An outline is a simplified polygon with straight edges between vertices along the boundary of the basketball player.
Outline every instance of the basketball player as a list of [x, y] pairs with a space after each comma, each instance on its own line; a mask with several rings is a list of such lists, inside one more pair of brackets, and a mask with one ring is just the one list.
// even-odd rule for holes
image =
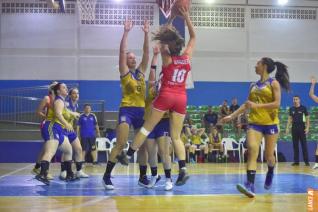
[[53, 88], [55, 99], [53, 103], [53, 107], [49, 107], [48, 112], [48, 117], [53, 117], [51, 121], [46, 121], [42, 131], [45, 142], [44, 148], [43, 155], [41, 159], [41, 170], [40, 174], [36, 175], [36, 179], [46, 184], [50, 184], [47, 178], [47, 173], [49, 168], [49, 164], [52, 158], [55, 154], [58, 148], [63, 152], [65, 161], [65, 165], [67, 173], [66, 181], [71, 181], [75, 179], [74, 175], [71, 168], [72, 162], [72, 147], [70, 144], [67, 136], [65, 136], [65, 130], [69, 131], [69, 132], [73, 131], [72, 125], [66, 121], [71, 115], [67, 109], [66, 109], [64, 100], [67, 95], [67, 86], [63, 83], [57, 83]]
[[[315, 77], [311, 77], [311, 85], [309, 95], [313, 100], [314, 102], [318, 103], [318, 97], [314, 94], [315, 86], [317, 81]], [[315, 166], [314, 164], [313, 169], [318, 169], [318, 144], [316, 149], [315, 156]]]
[[[114, 187], [111, 181], [111, 173], [117, 161], [117, 156], [122, 152], [127, 142], [130, 125], [137, 131], [142, 126], [144, 113], [145, 101], [145, 93], [146, 87], [144, 74], [146, 72], [149, 60], [149, 22], [145, 21], [142, 29], [144, 33], [143, 55], [141, 63], [137, 66], [135, 54], [127, 51], [127, 43], [128, 35], [133, 26], [131, 21], [127, 20], [124, 24], [124, 33], [120, 45], [119, 66], [122, 94], [122, 98], [119, 113], [119, 117], [116, 135], [117, 135], [116, 145], [112, 149], [103, 178], [103, 184], [106, 190], [112, 190]], [[138, 152], [138, 160], [140, 167], [140, 176], [138, 184], [147, 188], [149, 182], [146, 175], [147, 165], [147, 153], [144, 145]], [[127, 162], [122, 165], [128, 165], [128, 162]]]
[[[42, 131], [46, 121], [52, 121], [53, 117], [48, 117], [48, 112], [50, 107], [53, 107], [53, 101], [55, 97], [52, 88], [58, 83], [57, 81], [53, 81], [49, 86], [48, 91], [49, 92], [47, 96], [44, 96], [44, 97], [41, 101], [36, 111], [36, 113], [42, 120], [40, 126], [41, 134], [43, 139], [44, 139]], [[44, 146], [43, 146], [39, 155], [38, 156], [37, 161], [31, 173], [35, 175], [36, 175], [40, 174], [40, 170], [41, 164], [40, 164], [42, 156], [43, 156]], [[49, 173], [48, 172], [47, 177], [50, 181], [51, 180], [53, 179], [52, 175]], [[50, 114], [53, 115], [53, 113]]]
[[122, 160], [129, 160], [137, 149], [142, 145], [149, 134], [159, 122], [166, 112], [170, 111], [170, 134], [175, 150], [177, 156], [179, 160], [179, 175], [175, 185], [179, 186], [184, 185], [189, 178], [186, 171], [185, 162], [186, 157], [185, 152], [185, 148], [180, 137], [186, 112], [187, 97], [185, 85], [186, 83], [186, 79], [191, 68], [190, 62], [195, 42], [195, 32], [189, 16], [189, 11], [183, 7], [179, 8], [179, 9], [186, 22], [190, 37], [187, 45], [183, 53], [181, 53], [184, 44], [184, 40], [177, 30], [171, 24], [161, 26], [159, 30], [154, 36], [153, 40], [157, 40], [160, 41], [160, 50], [163, 64], [162, 71], [161, 86], [158, 95], [154, 101], [150, 115], [145, 121], [143, 126], [135, 137], [134, 140], [127, 153], [128, 157], [124, 156], [119, 159]]
[[[260, 144], [263, 137], [265, 138], [265, 154], [268, 166], [264, 187], [267, 190], [271, 188], [274, 175], [274, 171], [275, 161], [274, 152], [279, 133], [278, 125], [279, 123], [278, 111], [281, 103], [281, 87], [287, 91], [290, 91], [289, 75], [287, 70], [287, 66], [279, 62], [275, 62], [270, 58], [265, 57], [258, 61], [255, 68], [256, 74], [260, 76], [260, 80], [255, 83], [252, 83], [250, 87], [250, 91], [248, 99], [240, 108], [230, 115], [223, 118], [222, 122], [227, 122], [233, 120], [246, 110], [250, 109], [249, 118], [249, 125], [247, 133], [248, 160], [247, 163], [247, 181], [244, 185], [238, 184], [237, 189], [242, 193], [251, 198], [255, 197], [254, 182], [257, 165], [257, 160]], [[271, 78], [270, 75], [276, 68], [275, 78]]]
[[[150, 134], [148, 136], [146, 143], [149, 156], [149, 164], [151, 168], [151, 172], [152, 176], [148, 187], [150, 188], [154, 187], [156, 183], [160, 180], [160, 176], [157, 172], [158, 156], [157, 158], [158, 152], [162, 161], [163, 166], [166, 178], [165, 189], [167, 191], [172, 190], [173, 186], [171, 178], [171, 160], [169, 148], [170, 146], [169, 136], [169, 113], [166, 113]], [[160, 52], [159, 45], [154, 48], [154, 54], [152, 59], [148, 82], [148, 89], [147, 93], [144, 119], [146, 120], [150, 115], [151, 111], [151, 105], [157, 94], [157, 90], [160, 85], [156, 83], [156, 72], [158, 56]]]
[[[89, 177], [82, 169], [83, 162], [82, 147], [79, 139], [75, 131], [65, 131], [65, 135], [68, 136], [69, 142], [71, 143], [73, 151], [76, 167], [76, 177], [79, 178], [87, 178]], [[74, 120], [75, 118], [79, 118], [80, 114], [76, 112], [78, 108], [78, 106], [79, 92], [77, 88], [71, 88], [68, 95], [68, 99], [65, 102], [66, 107], [71, 115], [67, 120], [69, 124], [70, 124], [74, 127]], [[65, 163], [64, 155], [62, 155], [60, 179], [65, 181], [67, 174]]]

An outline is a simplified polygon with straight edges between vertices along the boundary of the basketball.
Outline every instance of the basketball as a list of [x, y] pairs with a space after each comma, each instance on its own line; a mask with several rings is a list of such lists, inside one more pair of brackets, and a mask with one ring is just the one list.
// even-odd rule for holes
[[172, 9], [172, 10], [171, 14], [177, 16], [182, 16], [182, 15], [179, 10], [179, 8], [184, 7], [189, 11], [191, 2], [189, 1], [191, 0], [176, 0], [176, 1]]

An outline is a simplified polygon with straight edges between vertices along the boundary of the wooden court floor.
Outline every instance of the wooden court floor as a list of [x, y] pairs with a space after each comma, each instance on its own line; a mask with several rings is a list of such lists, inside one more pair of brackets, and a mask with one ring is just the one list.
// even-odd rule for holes
[[[250, 199], [236, 192], [235, 184], [245, 181], [245, 165], [236, 163], [229, 164], [187, 164], [190, 175], [190, 179], [186, 185], [179, 187], [174, 187], [173, 191], [165, 192], [163, 171], [159, 163], [159, 172], [162, 178], [154, 189], [141, 188], [137, 185], [138, 177], [138, 166], [131, 164], [128, 168], [120, 165], [115, 167], [113, 182], [115, 186], [115, 191], [105, 191], [101, 183], [102, 175], [105, 168], [105, 164], [94, 166], [87, 164], [84, 171], [90, 174], [90, 178], [68, 183], [58, 180], [59, 164], [52, 164], [50, 171], [56, 177], [48, 187], [35, 180], [34, 176], [29, 173], [34, 164], [0, 164], [0, 211], [88, 211], [92, 212], [101, 211], [192, 211], [198, 212], [203, 211], [282, 211], [286, 212], [293, 211], [307, 211], [307, 188], [313, 188], [318, 189], [318, 170], [314, 171], [310, 167], [306, 167], [302, 164], [298, 167], [293, 167], [288, 163], [281, 163], [277, 165], [272, 189], [268, 191], [263, 189], [263, 185], [267, 168], [265, 164], [259, 164], [256, 180], [256, 198]], [[176, 179], [177, 171], [177, 164], [173, 164], [173, 178]]]

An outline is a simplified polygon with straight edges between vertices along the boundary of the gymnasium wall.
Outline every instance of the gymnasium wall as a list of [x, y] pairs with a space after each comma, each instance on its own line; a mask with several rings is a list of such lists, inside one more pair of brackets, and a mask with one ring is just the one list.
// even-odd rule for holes
[[[67, 14], [59, 14], [45, 9], [44, 2], [39, 0], [2, 0], [0, 19], [0, 88], [33, 86], [46, 84], [53, 79], [79, 83], [80, 87], [81, 99], [105, 99], [108, 110], [117, 110], [120, 99], [120, 90], [118, 68], [118, 49], [123, 27], [115, 18], [129, 16], [138, 23], [129, 35], [129, 50], [135, 52], [140, 60], [143, 37], [137, 18], [140, 14], [151, 19], [151, 31], [158, 28], [160, 15], [159, 10], [154, 3], [128, 2], [123, 5], [99, 1], [99, 5], [104, 7], [100, 11], [97, 22], [93, 24], [87, 23], [81, 23], [74, 1], [67, 1], [68, 9]], [[250, 0], [247, 6], [245, 0], [216, 1], [216, 5], [206, 5], [199, 1], [193, 1], [192, 15], [197, 35], [197, 41], [196, 50], [192, 61], [193, 71], [194, 89], [189, 90], [189, 104], [199, 105], [206, 104], [220, 104], [223, 99], [229, 99], [235, 96], [242, 102], [246, 97], [250, 82], [258, 79], [254, 71], [254, 66], [258, 59], [264, 56], [268, 56], [286, 63], [289, 67], [293, 90], [292, 94], [284, 94], [282, 104], [287, 105], [291, 103], [291, 95], [296, 94], [301, 96], [305, 105], [313, 105], [308, 96], [309, 86], [308, 82], [311, 75], [318, 75], [318, 27], [317, 12], [318, 2], [298, 1], [293, 1], [290, 7], [282, 7], [275, 5], [275, 1]], [[127, 11], [126, 15], [115, 15], [115, 11], [120, 12]], [[24, 2], [29, 2], [28, 7]], [[31, 8], [30, 2], [34, 3]]]

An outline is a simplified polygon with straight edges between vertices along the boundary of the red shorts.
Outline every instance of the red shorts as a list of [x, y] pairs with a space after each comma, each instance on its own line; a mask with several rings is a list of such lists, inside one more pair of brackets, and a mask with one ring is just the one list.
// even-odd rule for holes
[[153, 102], [153, 107], [158, 110], [163, 111], [167, 111], [174, 112], [185, 115], [186, 114], [187, 96], [186, 94], [165, 93], [163, 93], [161, 92], [156, 98]]

